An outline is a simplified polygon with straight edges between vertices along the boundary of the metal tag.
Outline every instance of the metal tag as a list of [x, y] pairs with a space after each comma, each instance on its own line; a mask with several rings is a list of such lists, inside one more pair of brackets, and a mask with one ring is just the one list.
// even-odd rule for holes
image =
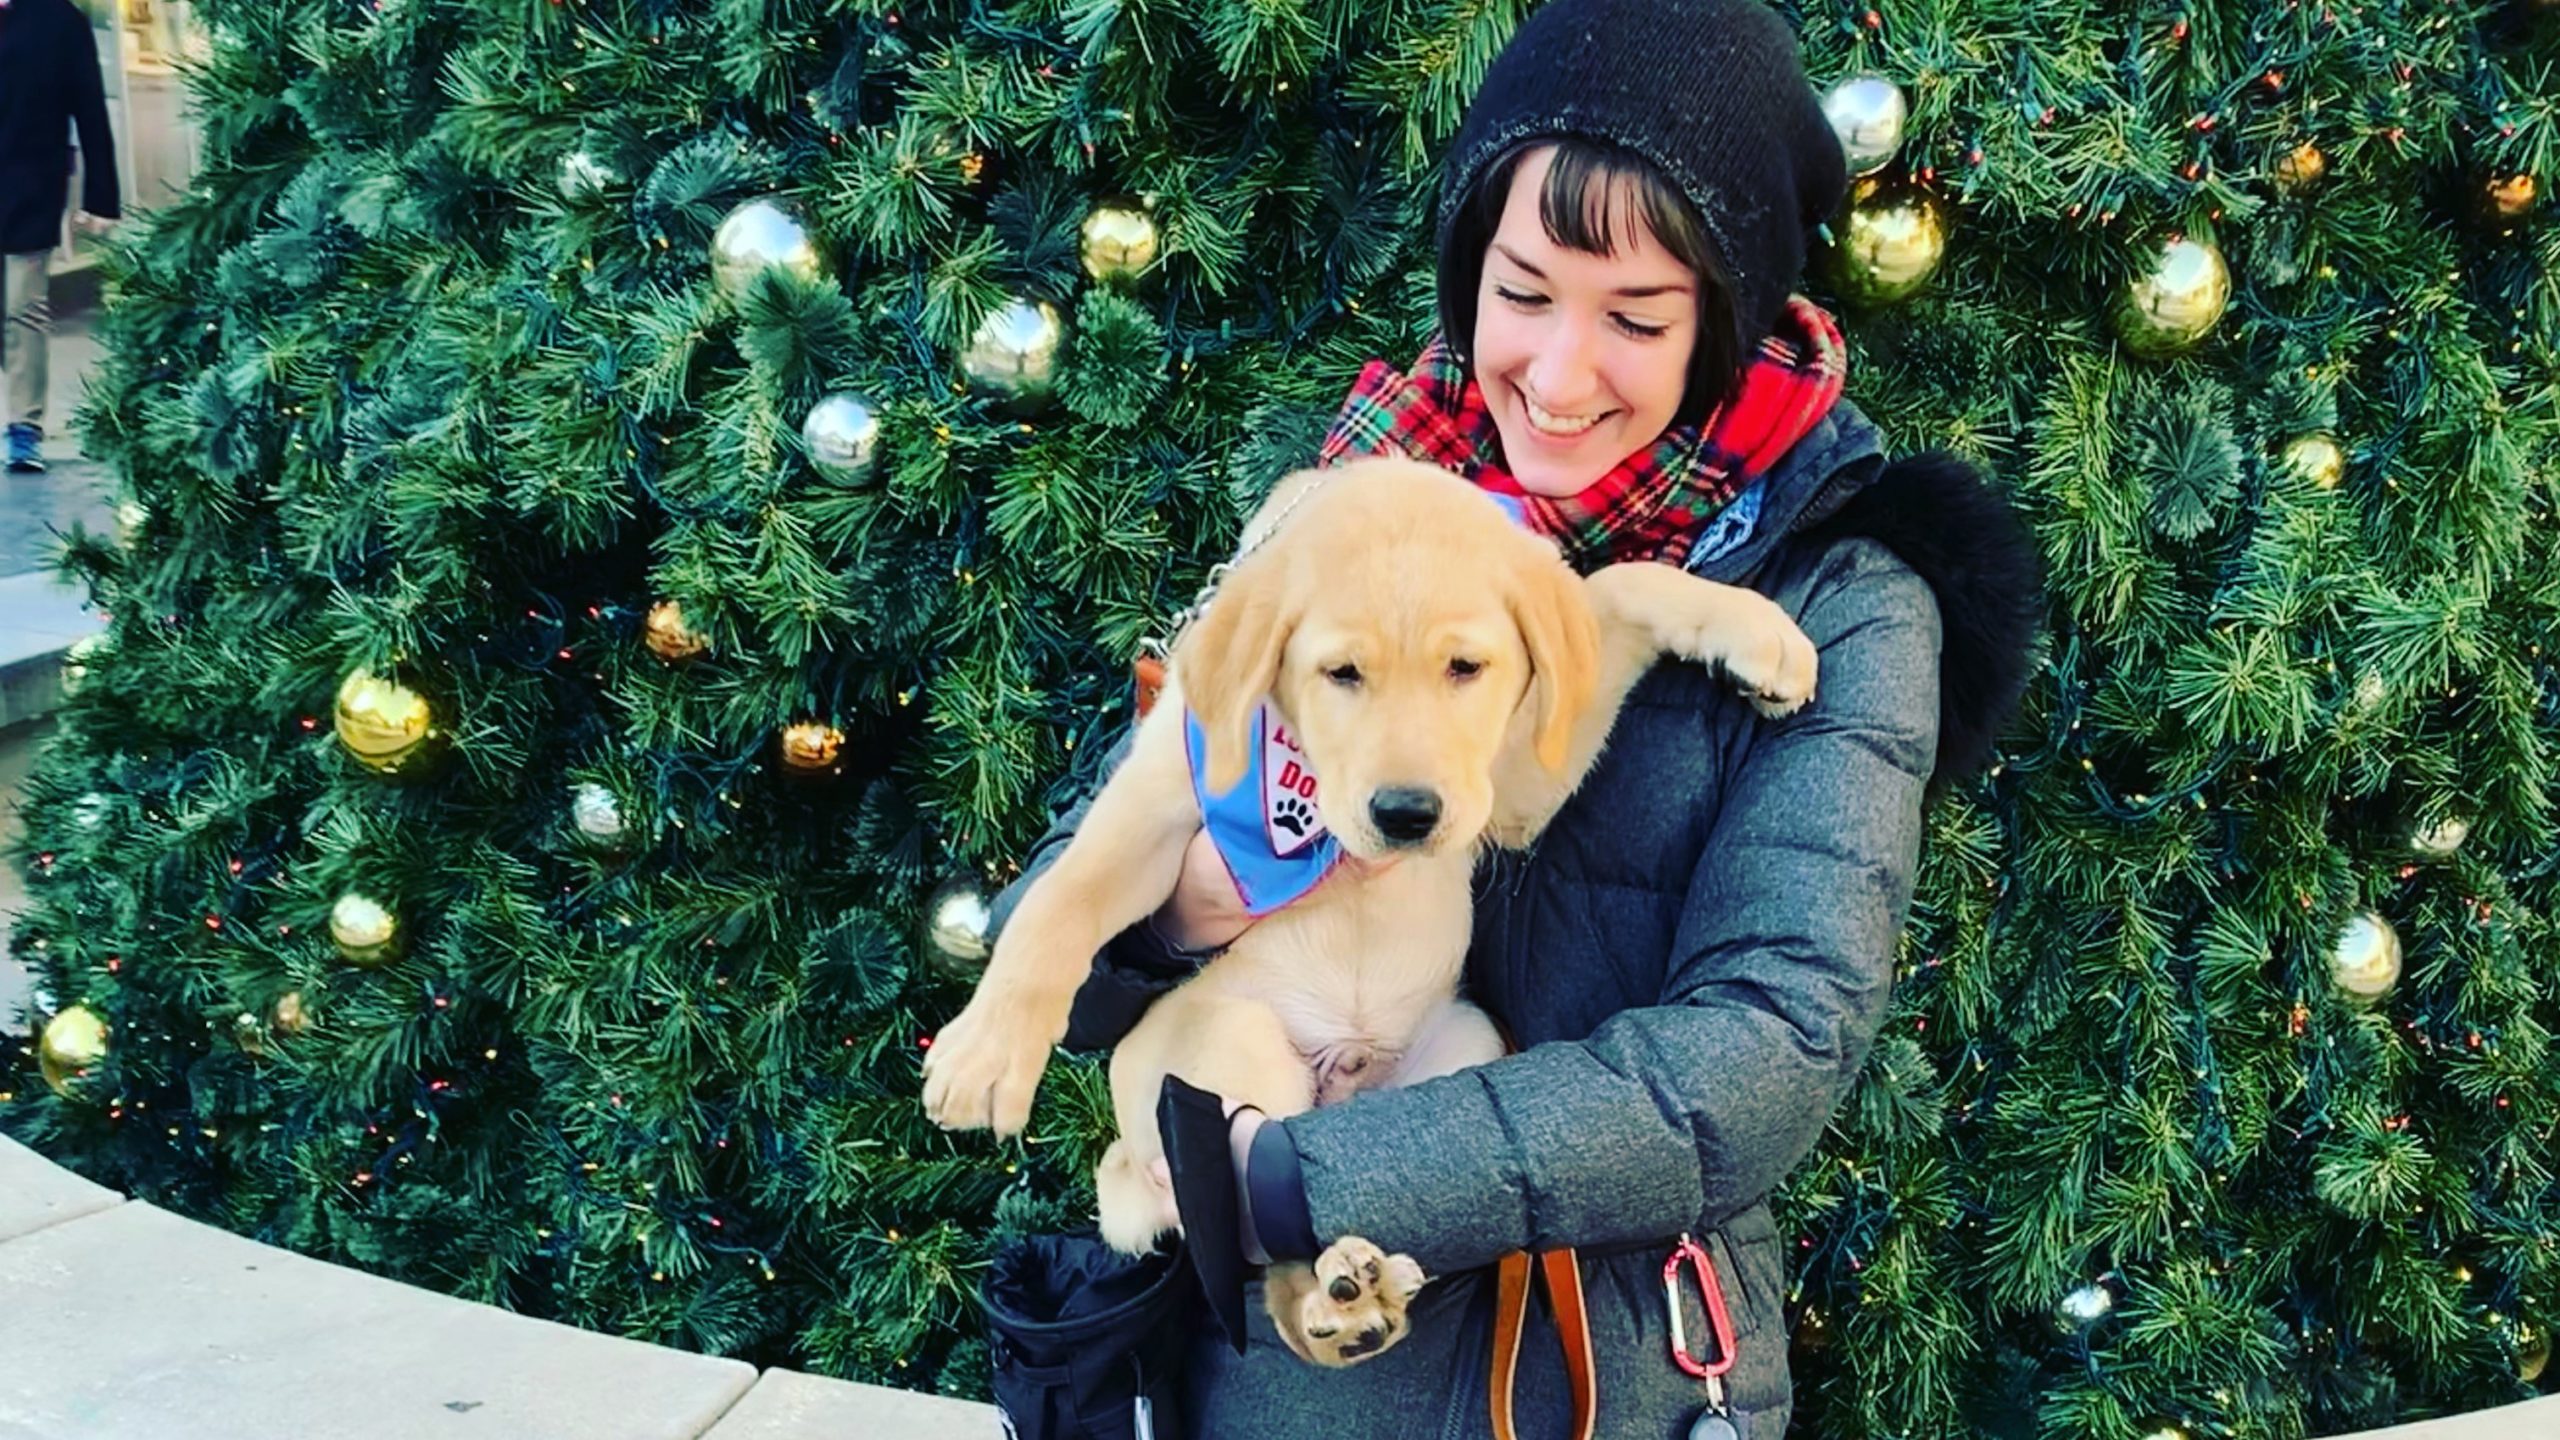
[[[1135, 1440], [1154, 1440], [1154, 1435], [1151, 1398], [1141, 1395], [1134, 1402], [1134, 1417]], [[1732, 1436], [1728, 1426], [1728, 1440], [1739, 1440]]]
[[1730, 1418], [1723, 1414], [1710, 1410], [1700, 1415], [1692, 1424], [1688, 1432], [1689, 1440], [1740, 1440], [1739, 1431]]

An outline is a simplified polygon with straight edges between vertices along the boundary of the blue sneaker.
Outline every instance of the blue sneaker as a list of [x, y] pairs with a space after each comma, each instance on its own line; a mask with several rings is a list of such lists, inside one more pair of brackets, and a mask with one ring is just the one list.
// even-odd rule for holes
[[8, 426], [6, 439], [7, 459], [6, 468], [10, 473], [25, 474], [43, 473], [47, 468], [41, 454], [42, 430], [33, 424], [17, 423]]

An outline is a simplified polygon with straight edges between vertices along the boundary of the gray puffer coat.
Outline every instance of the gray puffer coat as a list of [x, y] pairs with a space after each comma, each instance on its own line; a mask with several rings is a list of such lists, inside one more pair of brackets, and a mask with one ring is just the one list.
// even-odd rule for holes
[[[1408, 1339], [1349, 1371], [1319, 1371], [1289, 1354], [1250, 1294], [1251, 1342], [1242, 1357], [1208, 1337], [1194, 1348], [1191, 1407], [1203, 1440], [1295, 1437], [1466, 1440], [1491, 1435], [1487, 1398], [1493, 1262], [1508, 1251], [1573, 1246], [1581, 1253], [1597, 1363], [1601, 1436], [1686, 1437], [1708, 1395], [1670, 1361], [1662, 1263], [1682, 1231], [1701, 1238], [1721, 1275], [1739, 1340], [1726, 1395], [1743, 1440], [1778, 1437], [1792, 1412], [1783, 1301], [1788, 1262], [1766, 1198], [1812, 1147], [1861, 1066], [1885, 1011], [1897, 937], [1912, 891], [1928, 789], [1978, 763], [2022, 687], [2038, 604], [2032, 547], [2008, 508], [1967, 465], [1936, 456], [1885, 465], [1873, 426], [1844, 402], [1767, 476], [1752, 533], [1693, 570], [1762, 590], [1794, 614], [1821, 651], [1818, 700], [1788, 721], [1768, 723], [1698, 666], [1660, 663], [1631, 695], [1602, 760], [1530, 852], [1491, 856], [1480, 867], [1467, 986], [1521, 1047], [1518, 1055], [1410, 1089], [1373, 1093], [1286, 1121], [1318, 1240], [1354, 1233], [1415, 1257], [1436, 1279], [1416, 1301]], [[1079, 1000], [1070, 1045], [1107, 1045], [1192, 964], [1139, 926], [1106, 949]], [[1516, 1409], [1521, 1440], [1567, 1435], [1570, 1409], [1558, 1344], [1542, 1300], [1523, 1340]], [[1078, 806], [1029, 858], [1027, 880], [1075, 828]], [[1684, 1321], [1693, 1346], [1708, 1332], [1694, 1306]]]

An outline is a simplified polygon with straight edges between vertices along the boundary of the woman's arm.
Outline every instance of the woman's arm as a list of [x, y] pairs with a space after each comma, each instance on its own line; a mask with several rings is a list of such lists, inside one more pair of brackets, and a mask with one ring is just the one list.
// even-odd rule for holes
[[1315, 1236], [1362, 1235], [1439, 1273], [1483, 1266], [1508, 1251], [1647, 1240], [1738, 1212], [1764, 1197], [1811, 1148], [1863, 1062], [1886, 1008], [1895, 946], [1914, 885], [1924, 788], [1936, 747], [1940, 629], [1928, 585], [1870, 541], [1828, 549], [1800, 622], [1822, 652], [1818, 701], [1760, 738], [1734, 778], [1690, 885], [1661, 1002], [1615, 1015], [1583, 1042], [1547, 1044], [1457, 1075], [1273, 1123], [1255, 1138], [1254, 1180], [1276, 1128], [1286, 1134]]

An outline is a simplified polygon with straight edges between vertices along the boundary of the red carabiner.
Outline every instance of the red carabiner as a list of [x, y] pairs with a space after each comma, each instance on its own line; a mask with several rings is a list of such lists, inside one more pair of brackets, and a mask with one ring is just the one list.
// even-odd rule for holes
[[[1666, 1260], [1663, 1274], [1669, 1317], [1669, 1347], [1672, 1360], [1682, 1371], [1698, 1379], [1718, 1380], [1733, 1367], [1736, 1355], [1735, 1334], [1716, 1270], [1706, 1250], [1684, 1232]], [[1715, 1359], [1703, 1361], [1690, 1353], [1683, 1317], [1679, 1277], [1684, 1260], [1696, 1274], [1717, 1349]]]

